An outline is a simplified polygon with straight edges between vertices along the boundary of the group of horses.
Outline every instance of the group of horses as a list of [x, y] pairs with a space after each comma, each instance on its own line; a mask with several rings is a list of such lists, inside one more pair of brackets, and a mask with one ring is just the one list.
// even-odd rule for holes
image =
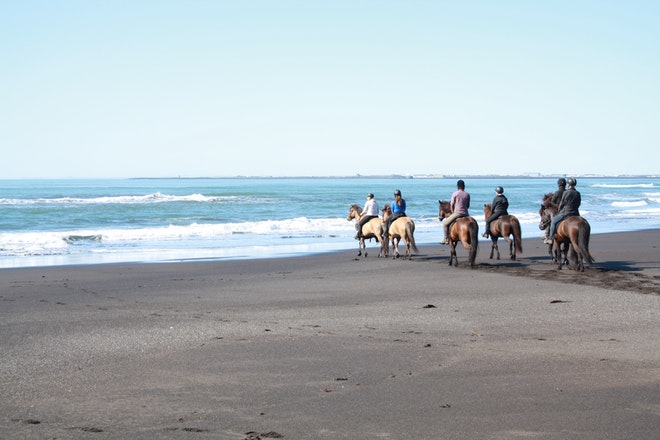
[[[570, 216], [559, 223], [552, 244], [548, 245], [548, 251], [559, 269], [569, 264], [573, 268], [584, 272], [585, 262], [590, 263], [594, 261], [589, 252], [590, 225], [582, 216]], [[415, 224], [411, 218], [405, 216], [395, 219], [391, 224], [388, 231], [389, 241], [385, 240], [383, 228], [387, 220], [393, 213], [389, 204], [382, 209], [383, 217], [375, 218], [364, 224], [358, 246], [358, 256], [368, 255], [365, 241], [374, 237], [380, 246], [378, 257], [388, 257], [391, 243], [394, 259], [399, 257], [399, 243], [403, 241], [405, 248], [404, 258], [411, 258], [411, 251], [418, 252], [414, 237]], [[478, 247], [479, 226], [477, 222], [471, 215], [457, 218], [450, 226], [448, 239], [450, 250], [449, 266], [458, 266], [456, 248], [459, 242], [468, 252], [468, 264], [474, 268]], [[509, 255], [511, 260], [516, 261], [518, 253], [523, 253], [520, 221], [513, 215], [503, 215], [490, 223], [489, 234], [491, 242], [490, 260], [496, 254], [498, 261], [500, 257], [497, 239], [502, 238], [509, 244]], [[539, 214], [541, 218], [539, 227], [542, 231], [548, 227], [552, 218], [558, 211], [558, 206], [551, 201], [552, 193], [544, 195]], [[361, 217], [362, 208], [355, 203], [349, 206], [347, 221], [355, 220], [357, 225]], [[438, 219], [442, 221], [451, 215], [450, 202], [439, 200], [439, 210]], [[487, 203], [484, 207], [484, 215], [487, 219], [492, 213], [492, 205]]]

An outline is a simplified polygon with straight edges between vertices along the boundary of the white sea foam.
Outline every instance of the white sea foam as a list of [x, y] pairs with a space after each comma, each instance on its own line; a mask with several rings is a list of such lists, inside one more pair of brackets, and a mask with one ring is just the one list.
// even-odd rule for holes
[[619, 208], [637, 207], [642, 206], [646, 206], [647, 202], [643, 200], [637, 200], [639, 201], [619, 202], [613, 202], [612, 201], [611, 206]]
[[0, 204], [11, 205], [52, 204], [140, 204], [178, 202], [195, 202], [199, 203], [220, 202], [251, 203], [264, 203], [264, 200], [255, 199], [254, 197], [226, 196], [207, 196], [200, 194], [193, 194], [180, 196], [157, 193], [134, 196], [129, 195], [85, 198], [68, 197], [58, 198], [15, 199], [4, 198], [0, 199]]
[[625, 188], [653, 188], [655, 184], [651, 183], [639, 183], [637, 184], [595, 184], [591, 185], [591, 187], [598, 188], [616, 188], [620, 189]]

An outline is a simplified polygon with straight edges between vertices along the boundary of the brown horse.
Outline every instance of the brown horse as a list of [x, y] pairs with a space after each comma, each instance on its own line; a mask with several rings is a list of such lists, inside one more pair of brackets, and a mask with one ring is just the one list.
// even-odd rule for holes
[[[399, 217], [392, 222], [389, 228], [388, 234], [393, 248], [393, 258], [395, 259], [400, 256], [398, 248], [400, 240], [403, 240], [405, 247], [405, 254], [404, 258], [411, 259], [411, 247], [415, 252], [419, 252], [415, 242], [414, 235], [415, 225], [413, 220], [408, 217]], [[381, 211], [383, 212], [383, 223], [392, 215], [391, 205], [387, 204]], [[388, 256], [389, 244], [385, 242], [385, 255]]]
[[[497, 252], [497, 259], [500, 260], [500, 254], [497, 243], [499, 237], [501, 237], [509, 243], [510, 259], [515, 261], [517, 256], [517, 252], [522, 253], [522, 249], [521, 228], [519, 220], [514, 215], [503, 215], [491, 222], [489, 232], [492, 243], [490, 255], [491, 260], [495, 251]], [[492, 205], [487, 203], [484, 207], [484, 215], [486, 219], [492, 214]]]
[[[359, 249], [358, 256], [361, 256], [364, 252], [364, 257], [368, 257], [365, 241], [367, 239], [375, 238], [380, 246], [378, 257], [386, 256], [385, 248], [386, 244], [382, 236], [383, 229], [382, 220], [379, 218], [375, 218], [363, 225], [362, 229], [363, 233], [359, 241]], [[362, 208], [356, 204], [352, 204], [349, 208], [347, 219], [347, 221], [355, 220], [356, 226], [359, 221], [362, 213]]]
[[[474, 218], [470, 216], [457, 218], [450, 226], [450, 233], [448, 238], [450, 246], [450, 256], [449, 265], [459, 266], [456, 251], [456, 247], [459, 241], [468, 252], [468, 262], [471, 267], [474, 267], [478, 248], [478, 224]], [[439, 215], [438, 217], [440, 221], [451, 215], [451, 209], [449, 201], [439, 201]]]
[[[550, 254], [553, 255], [552, 248], [555, 247], [554, 255], [554, 259], [558, 264], [558, 269], [561, 269], [563, 265], [568, 263], [570, 257], [571, 267], [577, 270], [584, 271], [585, 267], [585, 262], [590, 264], [594, 262], [589, 250], [590, 226], [586, 219], [580, 216], [570, 216], [565, 218], [558, 224], [554, 236], [552, 237], [553, 242], [548, 249]], [[552, 203], [548, 198], [549, 194], [545, 195], [539, 212], [541, 219], [539, 225], [540, 230], [545, 229], [549, 224], [558, 211], [558, 206]]]

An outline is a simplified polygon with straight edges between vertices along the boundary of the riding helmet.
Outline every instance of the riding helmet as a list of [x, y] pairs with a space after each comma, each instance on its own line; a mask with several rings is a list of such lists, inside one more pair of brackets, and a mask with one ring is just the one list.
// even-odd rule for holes
[[367, 196], [368, 199], [370, 199], [374, 198], [374, 194], [370, 193], [368, 193]]
[[503, 194], [504, 191], [503, 187], [499, 186], [495, 188], [495, 192], [499, 194]]
[[571, 186], [576, 186], [577, 182], [575, 178], [571, 177], [567, 179], [567, 183]]
[[559, 178], [557, 182], [558, 186], [565, 187], [566, 185], [566, 179], [562, 178]]
[[401, 191], [397, 189], [394, 192], [394, 196], [401, 196]]

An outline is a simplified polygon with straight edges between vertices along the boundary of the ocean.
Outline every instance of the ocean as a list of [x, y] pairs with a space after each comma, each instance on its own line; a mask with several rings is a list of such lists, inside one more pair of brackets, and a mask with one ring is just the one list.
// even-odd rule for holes
[[[438, 243], [442, 237], [442, 230], [438, 217], [438, 199], [448, 200], [455, 189], [456, 178], [357, 178], [261, 178], [173, 179], [0, 180], [0, 268], [127, 262], [155, 262], [260, 258], [271, 258], [357, 248], [353, 223], [345, 220], [350, 204], [364, 204], [367, 193], [372, 192], [381, 206], [392, 201], [394, 189], [400, 189], [407, 204], [407, 213], [416, 223], [416, 244]], [[592, 177], [578, 179], [577, 189], [582, 193], [581, 214], [591, 223], [592, 234], [660, 228], [660, 177], [630, 178]], [[492, 201], [495, 186], [502, 185], [510, 202], [509, 212], [521, 219], [523, 238], [540, 237], [538, 212], [543, 194], [556, 190], [556, 178], [465, 178], [466, 189], [471, 195], [471, 214], [478, 220], [481, 232], [484, 226], [483, 205]], [[375, 248], [375, 241], [367, 246]]]

